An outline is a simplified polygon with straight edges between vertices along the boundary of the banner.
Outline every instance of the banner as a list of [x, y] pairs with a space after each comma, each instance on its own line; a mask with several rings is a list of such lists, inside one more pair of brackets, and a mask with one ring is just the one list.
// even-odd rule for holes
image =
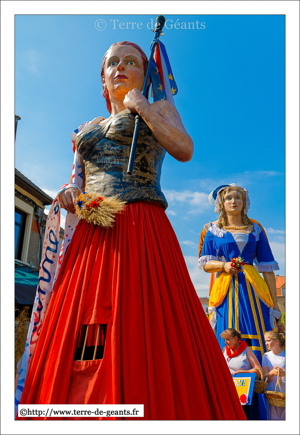
[[249, 405], [251, 405], [252, 401], [253, 394], [256, 375], [256, 373], [239, 373], [235, 375], [232, 375], [235, 386], [242, 406]]

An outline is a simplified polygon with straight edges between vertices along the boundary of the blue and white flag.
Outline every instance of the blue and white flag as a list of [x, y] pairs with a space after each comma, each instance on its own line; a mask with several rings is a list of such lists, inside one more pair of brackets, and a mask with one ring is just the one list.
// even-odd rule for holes
[[177, 94], [178, 90], [171, 67], [170, 62], [166, 50], [165, 45], [159, 40], [155, 48], [153, 59], [151, 60], [152, 64], [150, 76], [152, 85], [152, 95], [155, 101], [166, 100], [170, 102], [174, 107], [175, 105], [173, 95]]

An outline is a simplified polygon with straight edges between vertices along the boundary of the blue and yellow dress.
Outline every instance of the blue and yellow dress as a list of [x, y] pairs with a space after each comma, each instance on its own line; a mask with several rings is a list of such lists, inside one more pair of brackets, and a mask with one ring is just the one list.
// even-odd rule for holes
[[[260, 226], [254, 223], [252, 233], [231, 233], [212, 224], [205, 237], [202, 253], [198, 263], [201, 269], [210, 261], [224, 261], [229, 262], [233, 258], [241, 256], [245, 263], [243, 270], [236, 275], [231, 275], [222, 271], [218, 276], [212, 289], [209, 301], [210, 321], [222, 349], [225, 345], [225, 340], [219, 336], [226, 328], [233, 328], [241, 332], [242, 337], [253, 351], [260, 363], [266, 350], [264, 335], [266, 331], [273, 329], [275, 320], [273, 310], [274, 306], [268, 286], [259, 273], [279, 270], [278, 264], [274, 259], [270, 246]], [[257, 268], [252, 265], [255, 257]]]

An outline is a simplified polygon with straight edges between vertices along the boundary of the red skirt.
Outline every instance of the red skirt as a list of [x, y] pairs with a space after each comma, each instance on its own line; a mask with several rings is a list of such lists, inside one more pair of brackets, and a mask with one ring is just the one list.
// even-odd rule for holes
[[[144, 419], [244, 420], [245, 416], [224, 357], [192, 283], [179, 244], [171, 225], [162, 207], [153, 203], [137, 202], [128, 205], [123, 213], [118, 216], [113, 228], [106, 229], [80, 221], [68, 248], [49, 305], [28, 373], [20, 404], [144, 404]], [[74, 362], [74, 354], [82, 335], [82, 325], [94, 325], [107, 324], [106, 338], [103, 359]], [[91, 326], [91, 334], [96, 333]]]

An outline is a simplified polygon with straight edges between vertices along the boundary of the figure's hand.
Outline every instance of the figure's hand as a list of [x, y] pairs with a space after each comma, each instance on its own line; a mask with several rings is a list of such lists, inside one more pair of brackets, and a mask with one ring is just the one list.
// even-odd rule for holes
[[268, 373], [275, 376], [278, 376], [278, 368], [279, 370], [279, 376], [281, 377], [285, 377], [285, 370], [281, 368], [277, 367], [274, 368]]
[[[285, 377], [286, 376], [285, 369], [279, 368], [279, 376], [281, 377]], [[277, 368], [277, 374], [278, 372], [278, 366]]]
[[58, 198], [60, 203], [60, 206], [69, 212], [75, 214], [75, 203], [76, 197], [77, 197], [81, 194], [81, 190], [77, 188], [72, 187], [67, 189], [60, 193]]
[[149, 101], [145, 98], [139, 90], [134, 88], [126, 94], [123, 103], [127, 109], [128, 108], [133, 114], [140, 113], [145, 108], [150, 105]]
[[[276, 319], [277, 330], [279, 325], [280, 324], [282, 323], [282, 313], [278, 319]], [[274, 310], [275, 310], [281, 313], [281, 311], [277, 303], [275, 304], [274, 305]]]
[[[274, 310], [281, 312], [281, 310], [276, 302], [274, 305]], [[277, 319], [277, 324], [279, 320], [280, 319]]]
[[90, 122], [91, 123], [88, 125], [94, 124], [92, 125], [97, 125], [104, 120], [105, 120], [105, 118], [100, 116], [99, 116], [95, 118]]
[[233, 275], [237, 275], [241, 270], [239, 268], [239, 270], [231, 266], [231, 262], [226, 262], [224, 266], [224, 268], [225, 272], [226, 272]]

